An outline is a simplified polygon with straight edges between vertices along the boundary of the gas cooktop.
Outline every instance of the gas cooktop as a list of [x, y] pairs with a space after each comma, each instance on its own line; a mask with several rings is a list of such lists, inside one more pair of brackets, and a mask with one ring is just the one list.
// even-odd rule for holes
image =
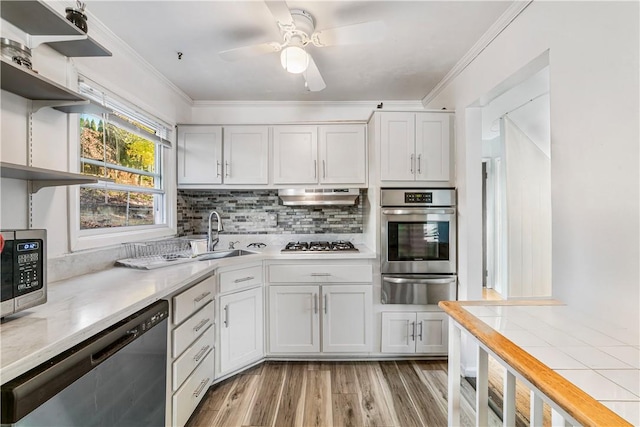
[[358, 250], [351, 242], [345, 241], [336, 241], [332, 242], [324, 241], [315, 241], [313, 242], [289, 242], [281, 252], [344, 252], [349, 251], [354, 252], [358, 252]]

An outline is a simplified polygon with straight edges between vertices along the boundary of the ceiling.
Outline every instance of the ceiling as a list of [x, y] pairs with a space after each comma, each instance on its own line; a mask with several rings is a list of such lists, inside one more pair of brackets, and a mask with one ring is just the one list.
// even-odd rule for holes
[[276, 21], [263, 1], [180, 1], [88, 1], [89, 25], [94, 20], [99, 20], [170, 81], [195, 101], [324, 101], [421, 100], [437, 84], [512, 3], [504, 1], [286, 1], [289, 8], [303, 9], [314, 17], [316, 30], [320, 30], [382, 19], [386, 28], [383, 41], [367, 44], [306, 48], [314, 59], [326, 83], [326, 88], [318, 93], [305, 90], [303, 75], [288, 74], [281, 66], [278, 53], [271, 53], [234, 62], [227, 62], [219, 57], [218, 52], [239, 47], [273, 41], [282, 41]]

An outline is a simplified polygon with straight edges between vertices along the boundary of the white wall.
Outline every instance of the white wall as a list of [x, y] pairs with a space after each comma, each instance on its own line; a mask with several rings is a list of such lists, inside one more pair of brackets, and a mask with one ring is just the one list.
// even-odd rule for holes
[[640, 298], [639, 251], [639, 104], [638, 100], [639, 2], [552, 2], [534, 1], [463, 71], [430, 102], [427, 108], [447, 107], [456, 110], [458, 181], [460, 204], [460, 241], [460, 271], [461, 295], [470, 295], [481, 286], [482, 247], [480, 230], [473, 218], [481, 218], [481, 201], [480, 150], [466, 126], [468, 119], [478, 109], [466, 109], [549, 49], [551, 148], [553, 296], [579, 309], [606, 316], [635, 328], [639, 325], [638, 303]]
[[[113, 53], [111, 57], [66, 58], [44, 44], [33, 49], [33, 67], [43, 76], [75, 90], [77, 86], [78, 71], [148, 112], [171, 124], [188, 121], [191, 115], [191, 101], [156, 72], [110, 32], [93, 20], [89, 28], [90, 36]], [[68, 115], [49, 108], [44, 108], [32, 114], [32, 166], [64, 171], [78, 172], [79, 164], [71, 160], [79, 149], [77, 115]], [[70, 190], [66, 187], [43, 188], [32, 197], [32, 228], [46, 228], [48, 232], [48, 258], [54, 258], [70, 252], [69, 238], [70, 232], [68, 199]], [[1, 127], [0, 158], [4, 161], [27, 165], [29, 101], [2, 90], [0, 118]], [[0, 199], [1, 207], [0, 228], [25, 228], [29, 226], [28, 196], [25, 181], [2, 179], [0, 186]], [[26, 43], [26, 36], [21, 30], [2, 20], [1, 32], [3, 36]], [[65, 3], [53, 2], [52, 7], [63, 15]]]

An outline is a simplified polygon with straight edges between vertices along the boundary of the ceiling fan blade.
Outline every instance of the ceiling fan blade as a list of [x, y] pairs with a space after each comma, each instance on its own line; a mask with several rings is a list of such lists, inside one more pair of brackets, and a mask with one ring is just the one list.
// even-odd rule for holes
[[265, 0], [265, 3], [276, 20], [278, 22], [283, 25], [293, 25], [293, 20], [289, 8], [284, 0], [271, 0], [267, 1]]
[[384, 38], [386, 31], [386, 27], [383, 21], [372, 21], [363, 23], [345, 26], [319, 31], [313, 34], [312, 39], [315, 46], [329, 46], [367, 43], [380, 41]]
[[280, 44], [273, 42], [269, 42], [260, 44], [236, 48], [219, 52], [221, 58], [227, 61], [235, 61], [251, 57], [280, 51], [281, 49]]
[[318, 92], [323, 90], [326, 86], [324, 81], [316, 64], [311, 55], [309, 55], [309, 64], [307, 70], [303, 73], [305, 80], [307, 89], [312, 92]]

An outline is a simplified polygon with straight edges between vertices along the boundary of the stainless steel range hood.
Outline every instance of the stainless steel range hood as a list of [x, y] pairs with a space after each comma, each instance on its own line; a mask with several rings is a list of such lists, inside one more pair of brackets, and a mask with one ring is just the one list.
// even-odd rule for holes
[[284, 205], [289, 206], [310, 206], [343, 205], [352, 205], [356, 204], [360, 193], [359, 189], [350, 188], [352, 189], [279, 189], [278, 194]]

